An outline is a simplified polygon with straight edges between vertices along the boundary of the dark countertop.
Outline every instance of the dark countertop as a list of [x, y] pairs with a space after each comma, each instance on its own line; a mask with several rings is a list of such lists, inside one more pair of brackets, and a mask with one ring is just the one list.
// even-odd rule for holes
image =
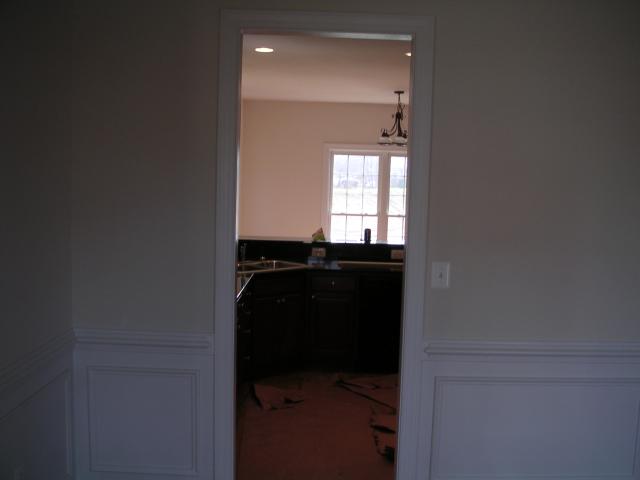
[[[358, 261], [332, 260], [320, 259], [311, 257], [307, 261], [307, 266], [306, 271], [326, 272], [363, 273], [373, 273], [377, 272], [388, 273], [393, 272], [398, 273], [402, 273], [403, 269], [403, 262], [397, 262]], [[239, 274], [236, 278], [236, 302], [241, 298], [252, 278], [255, 274]], [[278, 270], [257, 273], [257, 275], [268, 275], [278, 273]]]

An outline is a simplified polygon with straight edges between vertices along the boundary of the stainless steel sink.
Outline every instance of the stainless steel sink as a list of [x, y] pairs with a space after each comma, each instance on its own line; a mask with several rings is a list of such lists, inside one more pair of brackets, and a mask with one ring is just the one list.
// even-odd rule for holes
[[369, 261], [338, 261], [337, 264], [341, 269], [361, 269], [402, 271], [405, 263], [399, 262]]
[[246, 274], [252, 274], [265, 273], [277, 271], [296, 270], [309, 268], [306, 264], [302, 263], [270, 259], [266, 259], [262, 260], [238, 262], [237, 267], [237, 274], [241, 275]]

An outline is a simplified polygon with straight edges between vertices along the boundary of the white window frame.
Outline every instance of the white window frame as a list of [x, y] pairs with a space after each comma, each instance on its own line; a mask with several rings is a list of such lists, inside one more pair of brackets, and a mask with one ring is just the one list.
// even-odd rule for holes
[[[323, 183], [321, 213], [321, 224], [327, 240], [331, 240], [331, 209], [333, 182], [333, 164], [332, 159], [334, 154], [361, 155], [374, 155], [379, 157], [378, 190], [378, 223], [377, 242], [387, 242], [389, 194], [390, 190], [390, 156], [397, 156], [408, 157], [406, 148], [392, 147], [374, 144], [325, 144], [323, 156]], [[405, 233], [406, 231], [406, 208], [405, 210]]]

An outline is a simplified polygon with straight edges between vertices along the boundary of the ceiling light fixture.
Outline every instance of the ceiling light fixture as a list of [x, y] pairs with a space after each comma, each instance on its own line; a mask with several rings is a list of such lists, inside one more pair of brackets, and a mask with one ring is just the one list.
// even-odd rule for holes
[[411, 55], [413, 54], [409, 51], [410, 52], [406, 52], [405, 55], [409, 57], [413, 56]]
[[274, 52], [274, 49], [269, 47], [258, 47], [254, 49], [254, 50], [259, 53], [270, 53]]
[[404, 118], [404, 113], [405, 105], [401, 103], [400, 96], [405, 92], [401, 90], [393, 92], [398, 95], [398, 102], [396, 111], [392, 118], [394, 118], [394, 123], [391, 129], [389, 130], [383, 128], [377, 144], [386, 145], [397, 145], [406, 146], [408, 139], [408, 131], [402, 127], [402, 121]]

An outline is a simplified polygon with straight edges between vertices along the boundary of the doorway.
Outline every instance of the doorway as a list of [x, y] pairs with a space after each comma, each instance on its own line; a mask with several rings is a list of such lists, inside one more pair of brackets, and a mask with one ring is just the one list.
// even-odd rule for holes
[[400, 38], [413, 43], [412, 100], [412, 129], [421, 135], [411, 135], [408, 148], [410, 153], [408, 200], [409, 227], [407, 231], [405, 255], [407, 267], [404, 274], [402, 350], [401, 366], [399, 444], [396, 466], [397, 478], [403, 478], [413, 470], [418, 446], [418, 430], [417, 423], [420, 401], [420, 368], [424, 314], [423, 297], [426, 272], [426, 213], [430, 135], [430, 112], [433, 26], [430, 18], [368, 15], [341, 15], [271, 12], [234, 12], [223, 12], [220, 62], [219, 111], [218, 143], [216, 209], [215, 374], [215, 477], [234, 479], [235, 384], [235, 280], [237, 241], [237, 213], [236, 209], [238, 164], [240, 95], [239, 88], [242, 42], [242, 35], [252, 33], [323, 32], [325, 36], [378, 39]]

